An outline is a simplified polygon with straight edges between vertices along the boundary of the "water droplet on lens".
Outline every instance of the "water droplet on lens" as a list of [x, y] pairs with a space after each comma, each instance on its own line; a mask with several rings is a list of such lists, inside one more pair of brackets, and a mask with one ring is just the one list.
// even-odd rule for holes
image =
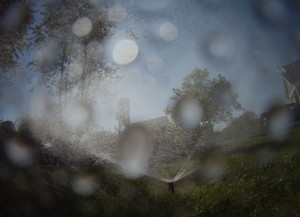
[[281, 26], [283, 25], [289, 20], [291, 11], [289, 9], [287, 2], [283, 0], [255, 0], [253, 4], [253, 9], [255, 14], [259, 21], [269, 26]]
[[178, 34], [178, 31], [175, 25], [171, 23], [165, 23], [161, 25], [159, 31], [161, 38], [167, 41], [172, 41], [176, 39]]
[[117, 42], [114, 47], [113, 50], [112, 56], [115, 62], [121, 65], [125, 65], [130, 63], [136, 59], [138, 55], [139, 51], [138, 45], [132, 40], [126, 39], [124, 39]]
[[203, 112], [202, 108], [200, 104], [196, 99], [191, 98], [187, 98], [180, 101], [177, 106], [177, 118], [178, 120], [184, 128], [190, 128], [195, 127], [195, 126], [200, 124], [202, 120]]
[[126, 9], [122, 6], [120, 5], [116, 5], [118, 6], [115, 6], [109, 9], [108, 14], [108, 16], [109, 20], [110, 20], [117, 23], [124, 21], [126, 19], [127, 15]]
[[149, 58], [147, 62], [147, 64], [149, 71], [153, 73], [157, 73], [162, 71], [164, 67], [164, 63], [163, 59], [158, 56], [154, 56], [150, 58]]
[[72, 30], [75, 35], [81, 37], [88, 35], [92, 29], [92, 23], [90, 19], [86, 17], [84, 17], [76, 20], [72, 27]]

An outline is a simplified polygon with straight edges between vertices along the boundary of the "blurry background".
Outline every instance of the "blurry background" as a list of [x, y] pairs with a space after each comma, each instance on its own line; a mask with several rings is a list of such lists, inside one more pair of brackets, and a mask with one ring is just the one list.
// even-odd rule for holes
[[300, 3], [295, 0], [248, 0], [242, 1], [200, 0], [181, 1], [173, 0], [83, 0], [79, 1], [63, 0], [1, 0], [0, 7], [0, 186], [3, 216], [297, 216], [300, 211], [299, 166], [299, 136], [300, 106], [299, 101], [300, 61]]

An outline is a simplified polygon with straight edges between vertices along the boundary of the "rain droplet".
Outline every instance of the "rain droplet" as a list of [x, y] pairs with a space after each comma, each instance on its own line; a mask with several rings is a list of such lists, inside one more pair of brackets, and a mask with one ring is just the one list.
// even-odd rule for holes
[[74, 103], [67, 106], [66, 105], [65, 111], [63, 116], [64, 120], [69, 127], [74, 128], [78, 128], [86, 126], [89, 121], [90, 121], [91, 115], [91, 108], [88, 107], [90, 106], [80, 103]]
[[287, 1], [279, 0], [258, 0], [254, 2], [253, 6], [254, 12], [259, 20], [266, 24], [270, 26], [278, 26], [284, 24], [289, 18], [290, 13], [289, 8], [286, 2]]
[[76, 63], [71, 63], [69, 67], [69, 74], [70, 76], [76, 78], [74, 79], [79, 79], [81, 77], [82, 73], [82, 69], [81, 65], [75, 62]]
[[157, 73], [162, 71], [164, 67], [164, 63], [163, 59], [158, 56], [154, 56], [150, 58], [149, 58], [147, 62], [147, 64], [149, 71], [153, 73]]
[[114, 46], [112, 55], [115, 62], [121, 65], [125, 65], [130, 63], [136, 59], [138, 55], [139, 51], [138, 45], [132, 40], [126, 39], [125, 39], [118, 41]]
[[34, 160], [34, 155], [33, 151], [29, 146], [18, 141], [12, 140], [5, 144], [5, 152], [10, 162], [15, 165], [19, 167], [27, 167], [32, 165]]
[[186, 98], [188, 99], [183, 99], [183, 100], [179, 102], [178, 109], [177, 114], [178, 112], [178, 116], [177, 118], [183, 127], [187, 128], [191, 128], [201, 123], [203, 112], [202, 107], [198, 101], [192, 98]]
[[127, 16], [127, 14], [126, 10], [123, 6], [119, 5], [115, 6], [109, 9], [108, 14], [109, 21], [110, 20], [114, 22], [119, 23], [125, 20]]
[[123, 171], [126, 176], [133, 177], [138, 177], [145, 174], [146, 170], [148, 166], [148, 161], [150, 150], [150, 146], [147, 133], [144, 128], [137, 126], [133, 126], [126, 132], [122, 143], [120, 148], [121, 156], [121, 163]]
[[86, 17], [84, 17], [76, 20], [72, 27], [72, 30], [75, 35], [81, 37], [88, 35], [92, 29], [92, 23], [90, 19]]
[[159, 31], [160, 35], [162, 38], [163, 39], [167, 41], [172, 41], [176, 39], [178, 34], [178, 31], [175, 25], [171, 23], [165, 23], [161, 25]]
[[72, 186], [74, 192], [84, 197], [88, 197], [94, 194], [97, 189], [96, 181], [94, 177], [92, 176], [83, 176], [75, 179]]

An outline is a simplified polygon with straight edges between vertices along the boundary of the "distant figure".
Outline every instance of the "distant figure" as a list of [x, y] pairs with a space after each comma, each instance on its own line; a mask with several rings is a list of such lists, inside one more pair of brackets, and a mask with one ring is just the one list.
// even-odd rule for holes
[[175, 183], [173, 182], [169, 182], [168, 185], [168, 190], [173, 193], [175, 192]]

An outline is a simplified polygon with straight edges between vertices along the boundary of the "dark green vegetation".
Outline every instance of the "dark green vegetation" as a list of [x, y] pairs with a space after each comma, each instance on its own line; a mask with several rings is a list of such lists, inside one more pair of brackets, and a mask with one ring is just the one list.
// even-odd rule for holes
[[[0, 167], [1, 215], [6, 216], [299, 216], [300, 210], [300, 148], [297, 144], [299, 140], [299, 129], [295, 129], [284, 142], [269, 142], [269, 146], [263, 144], [254, 151], [236, 154], [226, 154], [222, 161], [214, 161], [215, 158], [207, 159], [213, 162], [222, 162], [222, 176], [203, 176], [203, 171], [196, 172], [189, 176], [175, 183], [175, 194], [168, 192], [168, 184], [146, 177], [134, 180], [125, 178], [115, 172], [116, 170], [110, 166], [100, 166], [91, 160], [77, 164], [68, 164], [56, 160], [47, 162], [39, 156], [48, 156], [36, 145], [37, 150], [35, 163], [29, 167], [19, 168], [13, 165], [5, 158], [4, 145], [3, 141], [13, 133], [19, 137], [24, 136], [25, 131], [17, 133], [9, 130], [7, 123], [5, 128], [2, 124], [1, 135], [1, 160]], [[83, 191], [78, 184], [80, 177], [92, 177], [93, 188], [89, 191]], [[287, 145], [283, 148], [268, 149], [271, 144], [280, 147]], [[264, 142], [263, 137], [256, 137], [256, 145], [260, 140]], [[89, 189], [88, 185], [82, 184], [84, 190]], [[242, 147], [243, 143], [234, 145]]]

